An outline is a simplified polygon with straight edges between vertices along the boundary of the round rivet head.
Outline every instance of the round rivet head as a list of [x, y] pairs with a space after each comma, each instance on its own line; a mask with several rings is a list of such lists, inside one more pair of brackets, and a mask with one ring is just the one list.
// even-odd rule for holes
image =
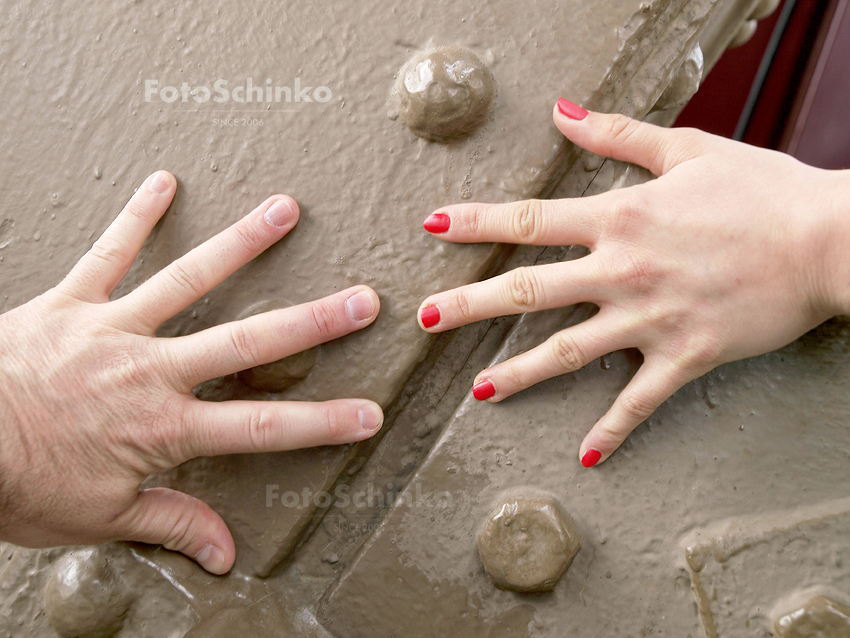
[[774, 633], [777, 638], [850, 638], [850, 607], [844, 605], [821, 595], [812, 598], [801, 607], [776, 619], [774, 626]]
[[131, 602], [125, 583], [110, 560], [99, 547], [71, 551], [61, 558], [50, 573], [44, 592], [44, 608], [48, 621], [62, 638], [111, 638], [121, 629]]
[[470, 51], [459, 47], [448, 46], [425, 51], [411, 59], [400, 71], [395, 87], [399, 117], [416, 135], [434, 141], [447, 142], [467, 135], [480, 126], [488, 117], [495, 90], [495, 84], [491, 73], [480, 59]]
[[751, 12], [750, 19], [755, 20], [762, 20], [774, 12], [777, 8], [781, 0], [761, 0]]
[[748, 20], [743, 22], [733, 37], [729, 45], [729, 48], [733, 48], [741, 46], [749, 41], [756, 32], [758, 24], [756, 20]]
[[704, 55], [698, 43], [688, 55], [656, 103], [652, 110], [657, 111], [684, 106], [697, 92], [704, 73]]
[[569, 567], [580, 548], [580, 539], [573, 523], [553, 499], [542, 497], [516, 497], [503, 500], [486, 522], [478, 538], [478, 550], [487, 575], [496, 587], [517, 592], [538, 592], [551, 590]]

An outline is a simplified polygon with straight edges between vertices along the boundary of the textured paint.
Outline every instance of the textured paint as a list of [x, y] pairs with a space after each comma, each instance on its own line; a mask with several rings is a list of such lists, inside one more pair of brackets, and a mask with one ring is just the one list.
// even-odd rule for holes
[[[7, 90], [1, 103], [0, 264], [4, 310], [15, 307], [55, 284], [100, 234], [146, 174], [165, 167], [178, 176], [178, 195], [117, 294], [122, 294], [277, 191], [299, 201], [302, 219], [292, 234], [161, 329], [162, 337], [189, 333], [269, 307], [299, 303], [362, 282], [381, 295], [382, 312], [374, 327], [320, 347], [297, 371], [253, 371], [207, 382], [196, 390], [203, 399], [368, 397], [386, 406], [387, 424], [378, 441], [289, 453], [197, 459], [152, 480], [198, 495], [223, 514], [237, 541], [237, 568], [225, 578], [211, 577], [185, 558], [160, 549], [116, 544], [99, 549], [113, 561], [126, 610], [117, 637], [191, 635], [404, 636], [465, 633], [472, 636], [692, 634], [701, 631], [681, 542], [688, 532], [743, 513], [792, 510], [809, 499], [839, 499], [847, 446], [848, 325], [837, 320], [780, 352], [722, 369], [686, 387], [601, 468], [586, 472], [575, 459], [580, 439], [621, 388], [638, 363], [633, 353], [623, 353], [495, 405], [467, 396], [474, 376], [491, 358], [530, 347], [556, 329], [593, 311], [585, 306], [521, 318], [486, 322], [434, 338], [420, 330], [414, 314], [425, 296], [514, 266], [583, 255], [583, 251], [445, 244], [421, 228], [427, 213], [459, 200], [502, 201], [542, 195], [578, 196], [626, 183], [622, 166], [582, 153], [565, 142], [551, 122], [552, 107], [561, 95], [587, 108], [644, 116], [658, 100], [722, 3], [709, 0], [647, 0], [538, 2], [335, 2], [169, 3], [159, 0], [118, 3], [0, 0], [0, 78]], [[496, 589], [484, 573], [475, 545], [481, 526], [507, 489], [550, 492], [570, 514], [585, 546], [550, 594], [522, 595]], [[401, 69], [445, 46], [492, 81], [464, 132], [437, 127], [424, 140], [405, 125], [394, 88]], [[0, 633], [56, 638], [43, 608], [43, 588], [66, 549], [41, 551], [2, 546]], [[232, 99], [217, 102], [219, 79]], [[841, 529], [823, 541], [828, 551]]]

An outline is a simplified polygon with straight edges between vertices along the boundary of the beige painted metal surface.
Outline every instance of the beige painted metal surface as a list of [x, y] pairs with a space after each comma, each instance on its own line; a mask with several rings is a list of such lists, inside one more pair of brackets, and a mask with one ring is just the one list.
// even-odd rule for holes
[[[723, 368], [683, 389], [601, 469], [586, 473], [574, 458], [579, 440], [634, 371], [633, 355], [621, 352], [574, 375], [549, 381], [500, 405], [478, 404], [466, 395], [473, 375], [493, 358], [536, 344], [554, 327], [586, 317], [585, 307], [488, 322], [433, 339], [418, 329], [414, 314], [422, 297], [515, 265], [581, 257], [582, 250], [443, 245], [420, 230], [423, 218], [440, 205], [465, 199], [500, 201], [541, 195], [580, 196], [646, 177], [566, 145], [551, 122], [551, 107], [561, 94], [590, 108], [644, 117], [659, 102], [653, 120], [668, 123], [696, 86], [702, 59], [708, 68], [765, 2], [684, 0], [417, 2], [88, 3], [40, 0], [26, 4], [2, 1], [0, 132], [0, 272], [3, 310], [17, 306], [54, 284], [102, 231], [141, 179], [156, 168], [168, 168], [179, 178], [178, 196], [118, 294], [128, 290], [176, 257], [234, 221], [269, 194], [284, 191], [299, 200], [303, 217], [291, 235], [165, 327], [163, 336], [186, 334], [260, 310], [312, 299], [359, 282], [373, 286], [382, 298], [382, 315], [371, 329], [322, 347], [271, 393], [281, 370], [215, 379], [196, 390], [204, 399], [363, 396], [382, 402], [389, 417], [379, 442], [282, 454], [197, 459], [154, 480], [200, 496], [223, 514], [237, 541], [237, 565], [227, 578], [212, 578], [183, 557], [150, 547], [116, 545], [74, 553], [2, 547], [0, 634], [51, 637], [87, 630], [120, 636], [425, 636], [696, 635], [721, 636], [767, 635], [778, 614], [793, 614], [797, 585], [840, 599], [848, 591], [839, 547], [847, 528], [838, 514], [770, 574], [754, 574], [748, 562], [768, 560], [795, 531], [820, 520], [799, 514], [816, 500], [838, 513], [846, 490], [848, 323], [836, 320], [778, 353]], [[494, 588], [478, 556], [477, 536], [497, 502], [511, 494], [537, 494], [556, 501], [581, 536], [581, 549], [550, 594], [523, 594]], [[103, 613], [66, 613], [79, 601], [59, 585], [71, 567], [86, 575], [109, 573], [107, 593], [86, 598]], [[764, 542], [736, 541], [728, 563], [714, 557], [696, 570], [692, 548], [727, 542], [726, 521], [763, 532]], [[401, 89], [410, 70], [430, 92], [414, 109]], [[430, 73], [422, 60], [444, 60], [455, 55], [462, 73]]]

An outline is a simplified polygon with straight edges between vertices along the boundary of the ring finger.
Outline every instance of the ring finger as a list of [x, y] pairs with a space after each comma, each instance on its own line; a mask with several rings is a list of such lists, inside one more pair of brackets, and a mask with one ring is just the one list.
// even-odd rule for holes
[[592, 255], [572, 261], [520, 268], [487, 280], [431, 296], [421, 305], [418, 316], [421, 327], [431, 332], [440, 332], [481, 320], [495, 317], [567, 306], [581, 302], [598, 303], [605, 300], [600, 293], [602, 288], [597, 285], [598, 278], [595, 274], [597, 259]]

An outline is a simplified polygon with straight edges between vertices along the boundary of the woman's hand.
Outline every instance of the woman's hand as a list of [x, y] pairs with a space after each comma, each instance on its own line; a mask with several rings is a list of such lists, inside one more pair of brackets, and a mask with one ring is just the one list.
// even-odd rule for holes
[[59, 285], [24, 305], [0, 316], [0, 538], [24, 546], [87, 544], [121, 539], [160, 544], [193, 558], [213, 574], [228, 572], [235, 559], [234, 541], [223, 520], [206, 504], [185, 494], [161, 488], [139, 490], [145, 477], [198, 456], [274, 451], [358, 441], [375, 435], [384, 420], [380, 407], [371, 401], [348, 399], [319, 403], [247, 401], [205, 403], [193, 397], [192, 388], [202, 381], [279, 359], [370, 325], [379, 311], [378, 296], [362, 285], [304, 305], [269, 312], [179, 338], [156, 338], [156, 327], [209, 292], [213, 287], [286, 235], [298, 219], [298, 205], [287, 196], [272, 196], [239, 222], [182, 257], [124, 297], [110, 302], [109, 296], [128, 271], [149, 232], [169, 206], [176, 190], [175, 178], [165, 171], [150, 175], [110, 227]]
[[599, 305], [599, 312], [587, 321], [557, 333], [540, 346], [479, 373], [472, 391], [477, 399], [499, 401], [545, 379], [578, 369], [604, 354], [626, 348], [639, 348], [645, 359], [640, 369], [606, 414], [593, 427], [580, 446], [579, 457], [586, 468], [611, 455], [628, 434], [683, 385], [723, 363], [761, 354], [784, 346], [823, 321], [850, 309], [850, 184], [850, 171], [827, 171], [809, 167], [781, 153], [759, 149], [690, 129], [664, 129], [617, 115], [589, 112], [563, 99], [553, 112], [556, 125], [572, 142], [595, 153], [644, 166], [660, 177], [652, 182], [587, 198], [502, 204], [462, 204], [447, 207], [427, 218], [425, 228], [446, 241], [588, 246], [592, 253], [576, 261], [524, 268], [478, 283], [428, 297], [418, 314], [423, 328], [436, 333], [486, 318], [588, 302]]

